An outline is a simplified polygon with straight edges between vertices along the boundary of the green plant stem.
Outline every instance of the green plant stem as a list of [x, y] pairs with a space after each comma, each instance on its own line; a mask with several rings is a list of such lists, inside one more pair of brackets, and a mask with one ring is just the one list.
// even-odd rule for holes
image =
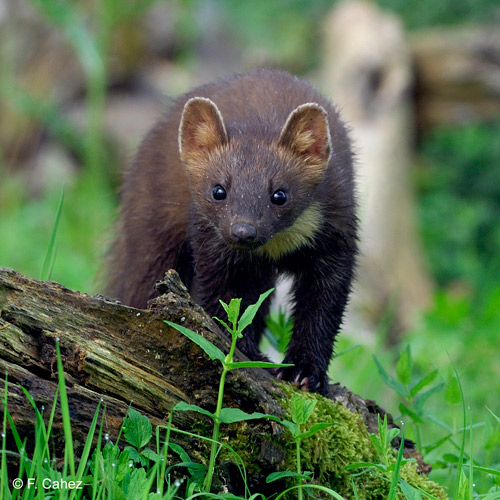
[[232, 341], [230, 351], [226, 358], [225, 362], [223, 362], [223, 370], [220, 378], [217, 403], [215, 414], [216, 418], [213, 429], [211, 450], [207, 475], [206, 475], [204, 483], [204, 491], [210, 492], [213, 476], [215, 464], [215, 459], [217, 454], [219, 434], [220, 424], [220, 420], [219, 420], [222, 408], [225, 382], [227, 374], [230, 370], [227, 368], [228, 364], [232, 363], [233, 361], [236, 344], [237, 336], [233, 330], [232, 335]]
[[[159, 483], [157, 488], [162, 496], [163, 492], [163, 488], [165, 483], [165, 476], [167, 461], [167, 457], [170, 438], [170, 433], [172, 426], [173, 416], [173, 412], [171, 411], [169, 416], [167, 428], [166, 432], [166, 436], [164, 444], [162, 461], [160, 471], [159, 478], [160, 476]], [[156, 431], [159, 433], [159, 426]], [[159, 434], [158, 436], [158, 445], [159, 443]], [[160, 451], [158, 446], [159, 455], [160, 455]]]
[[220, 423], [219, 419], [222, 407], [224, 390], [225, 380], [227, 374], [229, 370], [224, 366], [220, 379], [218, 397], [216, 411], [215, 410], [216, 419], [214, 423], [212, 438], [212, 444], [207, 475], [204, 482], [204, 491], [210, 492], [211, 485], [213, 477], [215, 462], [218, 446], [219, 433]]
[[[0, 472], [0, 500], [2, 500], [5, 498], [9, 498], [9, 493], [7, 485], [8, 483], [7, 476], [6, 453], [6, 439], [7, 417], [7, 408], [8, 386], [8, 375], [5, 371], [4, 392], [3, 399], [2, 403], [4, 407], [2, 426], [2, 452]], [[5, 495], [3, 494], [5, 489]]]
[[415, 437], [417, 445], [417, 449], [420, 450], [424, 449], [423, 448], [422, 437], [422, 430], [420, 424], [419, 425], [416, 421], [414, 424], [415, 432]]
[[[301, 440], [297, 438], [296, 443], [296, 455], [297, 473], [300, 474], [302, 473], [301, 468], [301, 463], [300, 446]], [[303, 492], [302, 488], [298, 488], [298, 500], [302, 500], [303, 498]], [[300, 426], [298, 426], [298, 431], [300, 434]]]

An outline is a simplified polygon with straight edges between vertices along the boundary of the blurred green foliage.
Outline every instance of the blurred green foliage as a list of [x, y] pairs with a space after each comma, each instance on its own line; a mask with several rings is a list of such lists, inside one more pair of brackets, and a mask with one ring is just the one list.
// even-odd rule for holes
[[[92, 180], [85, 175], [77, 184], [65, 187], [65, 198], [62, 208], [58, 230], [55, 236], [54, 250], [56, 253], [53, 271], [50, 278], [70, 288], [88, 292], [97, 292], [100, 288], [97, 277], [111, 237], [116, 199], [107, 185], [93, 185]], [[42, 272], [45, 255], [50, 244], [52, 228], [57, 214], [62, 185], [55, 186], [36, 199], [27, 194], [24, 183], [19, 177], [7, 176], [0, 166], [0, 214], [0, 234], [2, 235], [0, 247], [0, 266], [7, 266], [34, 278], [38, 278]]]
[[377, 0], [379, 6], [395, 12], [404, 20], [408, 28], [418, 28], [439, 25], [454, 24], [472, 22], [491, 22], [493, 18], [499, 19], [500, 15], [498, 0], [463, 0], [459, 2], [452, 0]]
[[479, 291], [492, 284], [492, 280], [497, 282], [500, 275], [500, 122], [488, 125], [472, 125], [461, 128], [444, 128], [433, 131], [422, 143], [421, 153], [424, 164], [417, 170], [417, 185], [419, 190], [421, 229], [431, 270], [439, 285], [446, 286], [454, 282]]
[[[450, 357], [459, 369], [467, 402], [475, 413], [483, 418], [485, 404], [499, 415], [500, 374], [498, 335], [500, 328], [500, 123], [489, 124], [442, 128], [423, 138], [415, 180], [418, 193], [420, 228], [429, 267], [438, 287], [432, 306], [422, 321], [406, 334], [405, 345], [389, 348], [385, 343], [384, 327], [368, 347], [348, 352], [333, 363], [332, 377], [365, 397], [374, 399], [391, 410], [397, 409], [397, 400], [385, 390], [372, 357], [374, 351], [384, 367], [395, 366], [400, 353], [410, 342], [415, 377], [421, 377], [435, 369], [439, 370], [438, 380], [449, 384]], [[57, 252], [52, 278], [66, 286], [91, 293], [102, 290], [95, 279], [111, 237], [117, 199], [107, 172], [113, 162], [103, 137], [103, 108], [107, 92], [108, 61], [110, 37], [119, 22], [136, 18], [155, 0], [132, 1], [108, 0], [89, 3], [86, 10], [80, 7], [86, 3], [57, 0], [30, 0], [53, 26], [66, 34], [74, 53], [86, 71], [88, 125], [84, 133], [73, 129], [56, 103], [42, 101], [23, 92], [4, 70], [0, 75], [0, 94], [19, 110], [41, 124], [48, 133], [76, 156], [82, 167], [76, 183], [64, 187], [65, 197], [54, 248]], [[320, 23], [335, 1], [329, 0], [255, 0], [251, 1], [215, 0], [236, 37], [257, 54], [262, 47], [266, 60], [298, 72], [314, 69], [320, 58]], [[33, 277], [39, 277], [50, 239], [62, 186], [55, 184], [35, 198], [29, 194], [21, 177], [7, 174], [0, 144], [0, 266], [6, 265]], [[498, 0], [379, 0], [378, 4], [399, 14], [409, 28], [487, 20], [499, 15]], [[180, 47], [175, 54], [183, 60], [193, 56], [199, 29], [192, 14], [204, 0], [176, 0], [182, 11], [178, 26]], [[441, 396], [432, 396], [426, 411], [456, 430], [460, 424]], [[498, 462], [498, 428], [486, 423], [484, 430], [484, 463]], [[434, 421], [426, 424], [423, 434], [424, 445], [439, 438], [442, 426]], [[360, 340], [342, 334], [336, 351], [346, 351]], [[437, 464], [446, 451], [437, 450], [434, 460]]]

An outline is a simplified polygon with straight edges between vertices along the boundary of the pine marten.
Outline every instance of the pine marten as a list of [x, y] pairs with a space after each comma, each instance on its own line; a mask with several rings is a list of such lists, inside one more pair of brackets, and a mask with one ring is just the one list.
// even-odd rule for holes
[[[212, 316], [225, 317], [219, 301], [242, 297], [242, 308], [255, 302], [261, 293], [272, 287], [282, 273], [293, 277], [294, 329], [284, 362], [293, 363], [294, 367], [279, 369], [278, 376], [310, 391], [325, 393], [327, 389], [327, 369], [350, 289], [355, 260], [357, 224], [351, 149], [345, 126], [328, 100], [307, 83], [285, 72], [270, 70], [257, 70], [198, 87], [176, 100], [170, 109], [146, 136], [124, 178], [121, 194], [121, 213], [117, 238], [110, 254], [109, 293], [131, 306], [142, 307], [156, 294], [154, 285], [170, 267], [177, 270], [183, 282], [203, 308]], [[251, 359], [263, 359], [258, 346], [269, 308], [263, 305], [252, 326], [248, 328], [238, 347]]]

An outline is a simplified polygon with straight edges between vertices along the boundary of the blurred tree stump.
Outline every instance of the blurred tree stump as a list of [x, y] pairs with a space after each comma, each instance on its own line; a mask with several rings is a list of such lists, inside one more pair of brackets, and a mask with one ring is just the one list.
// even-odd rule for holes
[[321, 76], [321, 86], [338, 106], [351, 129], [358, 160], [358, 176], [362, 229], [358, 279], [352, 301], [351, 315], [358, 329], [365, 325], [370, 332], [390, 310], [394, 320], [390, 338], [413, 323], [415, 316], [429, 304], [432, 286], [422, 255], [415, 218], [415, 203], [411, 180], [411, 168], [417, 136], [438, 125], [452, 125], [500, 119], [500, 28], [497, 21], [490, 26], [443, 27], [420, 31], [407, 38], [402, 23], [396, 16], [377, 7], [376, 3], [359, 0], [343, 1], [335, 6], [325, 20], [323, 27], [323, 64]]
[[[174, 271], [170, 271], [159, 285], [161, 296], [150, 303], [149, 310], [139, 310], [119, 304], [100, 296], [92, 296], [69, 290], [54, 282], [41, 282], [27, 278], [10, 269], [0, 268], [0, 367], [8, 376], [8, 409], [21, 436], [33, 434], [35, 415], [19, 385], [27, 389], [39, 407], [50, 408], [57, 388], [56, 338], [60, 345], [66, 378], [74, 441], [83, 444], [99, 400], [103, 398], [106, 408], [104, 429], [114, 441], [131, 400], [133, 407], [149, 417], [153, 425], [165, 424], [171, 408], [180, 400], [214, 411], [216, 403], [216, 391], [220, 370], [195, 344], [164, 323], [165, 319], [181, 324], [200, 333], [224, 351], [228, 351], [229, 341], [200, 307], [194, 303]], [[233, 371], [228, 378], [224, 402], [226, 406], [239, 408], [247, 412], [259, 411], [283, 417], [286, 412], [279, 402], [288, 398], [287, 393], [264, 369]], [[268, 473], [284, 465], [287, 447], [286, 434], [281, 426], [266, 420], [255, 420], [235, 425], [228, 432], [252, 446], [252, 468], [262, 471], [256, 480], [259, 485]], [[377, 414], [386, 414], [372, 401], [365, 401], [339, 385], [331, 385], [329, 398], [362, 417], [363, 427], [360, 432], [377, 432]], [[174, 412], [174, 426], [183, 429], [199, 429], [200, 416], [191, 412]], [[421, 471], [428, 471], [411, 442], [406, 442], [407, 454], [418, 459]], [[53, 435], [62, 436], [61, 421], [58, 415], [55, 421]], [[194, 446], [191, 440], [185, 444], [188, 451]], [[11, 433], [9, 445], [14, 449]], [[58, 445], [64, 447], [63, 438]]]
[[324, 53], [322, 77], [322, 87], [339, 107], [352, 133], [354, 151], [357, 156], [357, 174], [360, 208], [361, 227], [358, 277], [352, 299], [351, 317], [357, 322], [365, 323], [372, 332], [389, 310], [393, 313], [392, 338], [413, 323], [416, 314], [429, 304], [432, 286], [423, 262], [414, 219], [414, 199], [410, 177], [410, 171], [413, 153], [414, 122], [411, 93], [413, 82], [411, 53], [401, 22], [396, 16], [380, 10], [374, 2], [355, 1], [338, 3], [324, 22]]

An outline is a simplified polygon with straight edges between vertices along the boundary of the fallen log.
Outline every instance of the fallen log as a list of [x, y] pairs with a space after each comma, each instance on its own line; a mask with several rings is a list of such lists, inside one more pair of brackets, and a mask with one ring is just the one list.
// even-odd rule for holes
[[416, 76], [416, 101], [417, 123], [420, 134], [434, 127], [442, 125], [459, 125], [497, 120], [500, 118], [500, 32], [498, 23], [493, 21], [489, 26], [440, 27], [421, 31], [413, 35], [411, 44]]
[[[226, 353], [229, 349], [229, 341], [202, 309], [194, 303], [174, 271], [170, 271], [159, 285], [160, 297], [151, 302], [148, 310], [133, 309], [101, 296], [92, 296], [69, 290], [56, 283], [32, 280], [10, 269], [0, 268], [0, 367], [8, 376], [7, 406], [19, 433], [25, 435], [32, 434], [36, 418], [20, 386], [27, 389], [38, 406], [50, 407], [57, 387], [56, 339], [61, 349], [69, 401], [74, 442], [84, 442], [97, 405], [102, 397], [106, 406], [105, 432], [115, 439], [130, 403], [151, 420], [153, 426], [166, 423], [170, 410], [179, 400], [198, 405], [210, 411], [214, 410], [220, 369], [198, 346], [166, 324], [164, 320], [178, 323], [201, 334]], [[321, 416], [338, 420], [334, 438], [323, 437], [318, 439], [335, 439], [331, 446], [340, 453], [339, 462], [366, 460], [370, 441], [368, 434], [377, 430], [377, 415], [386, 413], [372, 401], [365, 401], [339, 385], [332, 385], [328, 394], [334, 405], [317, 395], [318, 400], [325, 401]], [[252, 484], [261, 491], [266, 491], [265, 478], [270, 472], [286, 468], [293, 453], [290, 439], [282, 426], [268, 420], [253, 420], [242, 424], [232, 424], [223, 430], [235, 448], [248, 449], [246, 459], [252, 461]], [[223, 405], [238, 408], [250, 413], [257, 411], [282, 417], [286, 415], [286, 402], [290, 399], [291, 387], [279, 383], [263, 369], [243, 369], [229, 373]], [[325, 470], [325, 459], [317, 449], [310, 449], [310, 466], [315, 476], [340, 489], [348, 474], [338, 464], [330, 470]], [[200, 415], [188, 412], [174, 412], [174, 426], [183, 429], [201, 429]], [[412, 443], [406, 441], [406, 453], [417, 458], [421, 472], [429, 472]], [[61, 421], [55, 420], [55, 433], [61, 433]], [[231, 485], [232, 477], [225, 477], [225, 483]], [[182, 443], [189, 448], [194, 442]], [[352, 456], [346, 456], [346, 448]]]

